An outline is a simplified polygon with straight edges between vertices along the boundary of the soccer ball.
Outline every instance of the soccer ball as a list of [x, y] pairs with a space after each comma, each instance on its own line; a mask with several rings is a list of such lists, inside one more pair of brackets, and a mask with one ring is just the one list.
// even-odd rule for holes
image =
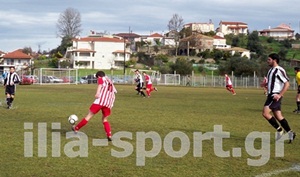
[[74, 114], [73, 114], [69, 116], [68, 119], [69, 123], [73, 125], [78, 121], [78, 117]]

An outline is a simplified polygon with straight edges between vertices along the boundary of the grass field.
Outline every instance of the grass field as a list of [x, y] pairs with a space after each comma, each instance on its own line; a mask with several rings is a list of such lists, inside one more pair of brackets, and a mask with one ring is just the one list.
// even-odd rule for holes
[[[233, 96], [223, 88], [158, 87], [158, 92], [153, 92], [150, 99], [137, 96], [132, 86], [117, 85], [117, 98], [111, 115], [109, 119], [114, 134], [125, 130], [133, 138], [122, 138], [123, 147], [114, 145], [117, 141], [110, 142], [108, 146], [92, 146], [93, 139], [106, 139], [101, 120], [101, 116], [97, 115], [81, 130], [88, 138], [88, 157], [68, 157], [65, 151], [81, 151], [80, 147], [76, 146], [72, 149], [68, 149], [70, 143], [77, 142], [78, 138], [66, 139], [66, 133], [70, 131], [70, 125], [67, 120], [69, 114], [76, 114], [81, 119], [87, 112], [90, 105], [94, 99], [96, 85], [49, 85], [45, 86], [33, 85], [26, 85], [17, 87], [17, 94], [14, 104], [14, 109], [8, 111], [4, 106], [4, 94], [1, 100], [3, 104], [0, 108], [1, 118], [1, 141], [0, 176], [44, 177], [79, 176], [89, 177], [100, 176], [133, 176], [137, 177], [144, 176], [176, 176], [181, 177], [186, 176], [205, 177], [212, 176], [216, 177], [255, 176], [294, 176], [300, 176], [300, 153], [299, 149], [300, 141], [300, 136], [291, 144], [284, 143], [284, 157], [275, 157], [275, 131], [261, 115], [262, 107], [266, 97], [261, 89], [236, 89], [237, 95]], [[203, 140], [201, 149], [202, 155], [193, 155], [195, 141], [194, 134], [213, 132], [215, 125], [221, 125], [223, 132], [230, 132], [230, 138], [223, 138], [221, 150], [229, 152], [229, 157], [223, 157], [214, 151], [214, 140]], [[137, 156], [141, 151], [143, 142], [138, 141], [143, 133], [156, 132], [161, 138], [162, 144], [160, 151], [150, 157], [145, 157], [145, 166], [137, 166]], [[295, 90], [287, 91], [283, 102], [282, 109], [285, 116], [293, 130], [300, 133], [300, 116], [291, 112], [295, 109]], [[47, 123], [46, 149], [47, 149], [46, 157], [40, 157], [38, 139], [42, 139], [39, 132], [38, 123]], [[247, 149], [245, 143], [246, 138], [254, 131], [270, 133], [270, 143], [263, 143], [261, 138], [253, 139], [253, 148]], [[33, 157], [24, 157], [24, 137], [26, 133], [33, 134]], [[162, 141], [170, 140], [172, 132], [180, 132], [184, 140], [188, 137], [189, 142], [182, 143], [178, 137], [173, 139], [170, 153], [170, 146]], [[119, 158], [111, 154], [114, 151], [123, 152], [125, 145], [132, 148], [133, 152], [125, 157]], [[144, 140], [146, 153], [150, 156], [150, 152], [156, 146], [149, 138]], [[52, 140], [54, 135], [59, 135], [61, 148], [53, 151]], [[265, 159], [266, 164], [257, 166], [249, 165], [249, 160], [257, 161]], [[176, 152], [182, 152], [183, 147], [188, 147], [188, 152], [180, 157], [175, 158]], [[57, 131], [51, 127], [51, 123], [61, 123], [61, 127]], [[24, 123], [33, 123], [33, 129], [24, 129]], [[240, 156], [233, 153], [234, 149], [240, 148], [241, 152]], [[218, 133], [214, 133], [214, 137], [219, 137]], [[259, 154], [264, 147], [264, 153]], [[198, 141], [197, 148], [201, 145]], [[269, 156], [265, 154], [269, 151]], [[57, 157], [52, 157], [55, 153]]]

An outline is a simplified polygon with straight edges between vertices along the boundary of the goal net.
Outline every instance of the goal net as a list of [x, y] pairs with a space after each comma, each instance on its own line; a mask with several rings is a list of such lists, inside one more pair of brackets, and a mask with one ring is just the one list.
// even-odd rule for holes
[[41, 68], [34, 70], [32, 77], [37, 79], [36, 80], [34, 83], [39, 84], [78, 84], [79, 82], [78, 73], [78, 69], [66, 69], [48, 68]]
[[158, 84], [163, 85], [180, 85], [180, 74], [162, 74], [160, 78], [160, 80]]

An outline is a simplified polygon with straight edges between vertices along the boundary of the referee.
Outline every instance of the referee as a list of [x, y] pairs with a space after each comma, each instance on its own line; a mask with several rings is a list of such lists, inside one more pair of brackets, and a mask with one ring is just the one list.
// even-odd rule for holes
[[9, 67], [10, 71], [7, 75], [7, 76], [4, 81], [5, 92], [7, 104], [7, 108], [10, 109], [15, 96], [16, 87], [15, 83], [16, 84], [20, 82], [20, 79], [18, 75], [15, 71], [15, 67], [14, 66], [10, 66], [12, 67]]

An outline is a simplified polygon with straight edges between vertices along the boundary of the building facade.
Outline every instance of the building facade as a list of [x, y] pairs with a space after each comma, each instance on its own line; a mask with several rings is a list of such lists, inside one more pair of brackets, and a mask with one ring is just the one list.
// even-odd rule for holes
[[259, 35], [262, 36], [272, 37], [277, 40], [292, 39], [294, 38], [294, 30], [288, 25], [284, 24], [280, 24], [280, 25], [274, 28], [268, 27], [270, 28], [259, 31]]
[[242, 22], [229, 22], [221, 21], [219, 24], [219, 32], [221, 32], [225, 35], [230, 34], [238, 35], [239, 34], [243, 34], [247, 35], [248, 33], [248, 25], [246, 23]]
[[91, 36], [81, 38], [77, 38], [73, 40], [73, 47], [68, 48], [66, 58], [70, 59], [73, 64], [73, 68], [97, 69], [110, 69], [114, 68], [116, 69], [120, 69], [124, 67], [124, 63], [130, 59], [131, 51], [126, 45], [127, 41], [120, 37], [112, 36], [103, 36], [89, 35]]
[[9, 67], [13, 66], [17, 69], [15, 70], [18, 71], [29, 68], [31, 66], [32, 62], [32, 57], [24, 53], [23, 53], [21, 49], [19, 49], [12, 52], [7, 53], [2, 56], [2, 61], [0, 65], [0, 71], [9, 71]]

